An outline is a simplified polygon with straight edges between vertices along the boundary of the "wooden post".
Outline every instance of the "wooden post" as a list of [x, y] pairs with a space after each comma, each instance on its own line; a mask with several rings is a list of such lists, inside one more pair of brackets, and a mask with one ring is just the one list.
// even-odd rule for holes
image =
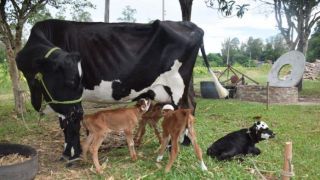
[[269, 109], [269, 102], [270, 104], [269, 99], [269, 95], [270, 97], [269, 92], [269, 82], [267, 82], [267, 95], [266, 99], [267, 103], [266, 101], [266, 107], [268, 111]]
[[286, 141], [285, 146], [284, 161], [283, 170], [281, 174], [282, 176], [282, 180], [290, 180], [290, 177], [294, 176], [292, 161], [292, 142], [287, 142]]

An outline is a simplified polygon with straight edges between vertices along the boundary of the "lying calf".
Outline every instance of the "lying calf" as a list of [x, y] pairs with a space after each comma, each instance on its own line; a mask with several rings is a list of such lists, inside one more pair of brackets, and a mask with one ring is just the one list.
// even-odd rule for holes
[[147, 111], [150, 105], [151, 101], [146, 100], [141, 98], [134, 107], [130, 108], [119, 108], [117, 109], [100, 111], [93, 114], [84, 116], [83, 125], [89, 133], [87, 138], [83, 144], [82, 149], [83, 147], [83, 156], [84, 160], [88, 160], [86, 156], [88, 149], [90, 150], [94, 164], [98, 173], [102, 173], [102, 168], [98, 160], [98, 150], [102, 143], [104, 139], [110, 131], [121, 131], [123, 130], [126, 136], [127, 141], [131, 157], [135, 161], [137, 158], [136, 153], [134, 148], [134, 144], [132, 132], [138, 122], [138, 119], [140, 119], [141, 115]]
[[194, 121], [194, 117], [191, 109], [179, 109], [174, 111], [173, 106], [169, 105], [165, 105], [163, 108], [163, 115], [164, 119], [162, 123], [163, 132], [162, 137], [162, 141], [161, 145], [157, 159], [157, 163], [161, 161], [165, 150], [171, 136], [172, 148], [170, 158], [168, 163], [165, 169], [165, 172], [169, 172], [173, 163], [177, 156], [179, 150], [178, 141], [180, 136], [185, 130], [187, 127], [188, 132], [187, 134], [191, 141], [194, 147], [195, 152], [197, 157], [200, 162], [202, 170], [208, 170], [204, 163], [202, 157], [202, 152], [196, 141], [196, 135], [193, 127]]
[[230, 133], [214, 142], [207, 150], [207, 155], [212, 156], [210, 157], [215, 157], [219, 160], [228, 160], [237, 155], [244, 155], [249, 154], [258, 155], [262, 152], [257, 148], [256, 149], [255, 144], [263, 140], [269, 139], [274, 137], [275, 135], [268, 127], [266, 123], [262, 121], [258, 121], [251, 127], [247, 129], [243, 129]]
[[163, 104], [159, 103], [155, 104], [151, 104], [148, 111], [142, 115], [142, 117], [139, 123], [138, 129], [135, 136], [135, 144], [139, 146], [140, 145], [142, 140], [145, 133], [145, 129], [147, 124], [149, 124], [154, 130], [155, 134], [157, 137], [160, 144], [161, 144], [161, 138], [160, 133], [157, 127], [158, 122], [161, 118], [162, 116], [161, 112]]

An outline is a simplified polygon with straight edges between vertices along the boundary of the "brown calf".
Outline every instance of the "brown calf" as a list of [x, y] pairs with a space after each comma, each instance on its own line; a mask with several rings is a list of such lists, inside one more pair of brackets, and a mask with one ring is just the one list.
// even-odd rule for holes
[[135, 143], [138, 147], [140, 145], [142, 140], [145, 133], [145, 129], [147, 124], [149, 124], [154, 130], [156, 136], [157, 136], [160, 145], [162, 137], [161, 139], [160, 133], [157, 127], [157, 124], [160, 119], [162, 116], [162, 108], [163, 104], [159, 103], [155, 104], [151, 104], [148, 111], [142, 115], [142, 119], [139, 121], [139, 125], [135, 136]]
[[88, 137], [83, 144], [82, 149], [83, 147], [83, 156], [84, 160], [88, 160], [86, 156], [88, 149], [90, 150], [94, 164], [98, 173], [102, 173], [102, 168], [99, 163], [98, 156], [98, 150], [102, 143], [104, 139], [110, 131], [121, 131], [123, 130], [126, 136], [127, 141], [131, 157], [134, 160], [138, 159], [134, 148], [134, 144], [132, 132], [141, 117], [141, 115], [147, 111], [149, 107], [151, 102], [144, 99], [140, 99], [134, 107], [128, 108], [121, 108], [110, 110], [105, 110], [97, 112], [93, 114], [84, 116], [83, 124], [85, 129], [89, 131]]
[[163, 113], [164, 119], [162, 123], [163, 133], [161, 147], [160, 146], [159, 154], [157, 158], [157, 162], [161, 161], [163, 157], [163, 154], [169, 141], [171, 136], [172, 148], [171, 153], [168, 164], [165, 169], [165, 172], [169, 172], [175, 159], [176, 159], [179, 150], [178, 141], [180, 135], [186, 131], [187, 136], [189, 137], [192, 143], [197, 157], [200, 162], [201, 168], [203, 170], [208, 170], [204, 163], [202, 157], [202, 152], [196, 141], [196, 135], [193, 127], [194, 121], [194, 117], [191, 109], [179, 109], [174, 111], [174, 108], [170, 105], [165, 105], [163, 108]]

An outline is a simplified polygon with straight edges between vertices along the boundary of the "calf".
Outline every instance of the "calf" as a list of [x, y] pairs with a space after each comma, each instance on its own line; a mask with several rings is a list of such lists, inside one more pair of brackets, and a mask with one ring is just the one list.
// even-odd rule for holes
[[244, 155], [249, 154], [258, 155], [262, 152], [254, 145], [260, 141], [275, 137], [275, 134], [270, 130], [265, 122], [261, 121], [257, 121], [252, 127], [243, 129], [230, 133], [214, 142], [207, 150], [207, 155], [212, 156], [210, 157], [215, 157], [219, 160], [228, 160], [237, 155]]
[[137, 131], [135, 137], [135, 143], [138, 147], [140, 145], [142, 140], [145, 133], [145, 128], [148, 123], [154, 130], [156, 136], [157, 136], [160, 145], [161, 143], [161, 138], [160, 133], [157, 127], [158, 122], [161, 118], [162, 116], [161, 112], [163, 104], [159, 103], [155, 104], [151, 104], [148, 111], [142, 115], [142, 119], [139, 122], [138, 130]]
[[162, 137], [162, 141], [161, 145], [157, 159], [157, 163], [161, 161], [163, 157], [163, 154], [171, 136], [172, 146], [171, 153], [169, 161], [165, 169], [165, 172], [169, 172], [175, 159], [176, 159], [179, 150], [178, 141], [181, 134], [187, 129], [187, 135], [190, 139], [194, 147], [195, 152], [197, 157], [200, 162], [202, 170], [208, 170], [204, 163], [202, 157], [202, 152], [196, 141], [196, 135], [193, 127], [194, 121], [194, 117], [191, 109], [179, 109], [174, 111], [173, 106], [169, 105], [165, 105], [163, 108], [163, 113], [164, 119], [162, 123], [163, 132]]
[[88, 160], [86, 156], [88, 149], [90, 150], [94, 164], [98, 173], [102, 173], [102, 168], [98, 160], [98, 150], [101, 144], [110, 131], [124, 131], [128, 145], [131, 157], [134, 160], [138, 159], [134, 147], [134, 143], [132, 135], [132, 131], [138, 122], [138, 119], [140, 119], [141, 115], [147, 111], [150, 105], [151, 101], [143, 99], [140, 99], [134, 107], [128, 108], [119, 108], [117, 109], [100, 111], [93, 114], [84, 116], [83, 124], [85, 128], [89, 133], [87, 138], [83, 144], [82, 149], [83, 147], [83, 156], [84, 160]]

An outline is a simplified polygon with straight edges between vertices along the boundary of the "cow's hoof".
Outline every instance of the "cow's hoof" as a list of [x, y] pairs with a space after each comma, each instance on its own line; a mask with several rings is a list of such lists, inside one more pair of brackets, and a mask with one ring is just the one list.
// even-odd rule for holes
[[71, 157], [64, 155], [63, 155], [57, 160], [61, 162], [65, 161], [69, 161], [69, 158]]
[[80, 161], [80, 157], [73, 157], [69, 158], [69, 159], [67, 163], [66, 162], [66, 167], [70, 167], [76, 164], [77, 161]]

